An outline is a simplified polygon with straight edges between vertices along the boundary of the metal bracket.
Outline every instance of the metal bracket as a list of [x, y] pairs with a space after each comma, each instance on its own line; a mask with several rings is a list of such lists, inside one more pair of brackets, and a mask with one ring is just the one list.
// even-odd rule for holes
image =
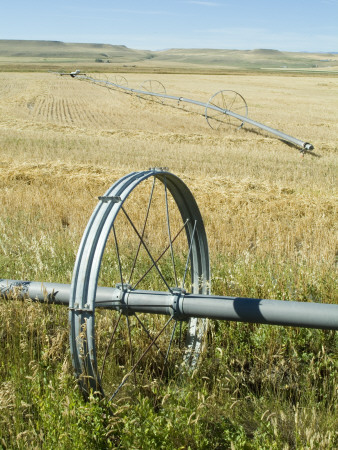
[[118, 203], [121, 202], [121, 197], [119, 196], [99, 196], [98, 199], [102, 201], [104, 203], [108, 203], [109, 201], [114, 203]]
[[76, 312], [77, 313], [82, 313], [84, 312], [89, 314], [93, 314], [94, 312], [94, 310], [93, 309], [89, 309], [89, 303], [87, 303], [83, 306], [85, 307], [79, 307], [79, 304], [75, 302], [74, 307], [69, 307], [68, 310], [71, 310]]
[[116, 288], [120, 290], [120, 297], [119, 299], [121, 303], [120, 302], [120, 307], [117, 309], [122, 312], [122, 314], [130, 316], [134, 314], [133, 312], [129, 312], [128, 305], [128, 304], [123, 301], [125, 293], [129, 293], [132, 288], [132, 286], [131, 284], [123, 283], [117, 283], [116, 286]]
[[173, 295], [172, 312], [172, 316], [175, 320], [180, 321], [188, 320], [187, 319], [187, 317], [183, 314], [181, 313], [180, 308], [180, 302], [184, 297], [185, 293], [186, 295], [186, 291], [184, 288], [174, 287], [171, 290]]
[[169, 171], [169, 168], [167, 167], [152, 167], [147, 170], [151, 171], [160, 172], [164, 172]]
[[119, 196], [99, 196], [98, 199], [102, 201], [104, 203], [108, 203], [110, 201], [114, 203], [118, 203], [121, 202], [121, 197]]

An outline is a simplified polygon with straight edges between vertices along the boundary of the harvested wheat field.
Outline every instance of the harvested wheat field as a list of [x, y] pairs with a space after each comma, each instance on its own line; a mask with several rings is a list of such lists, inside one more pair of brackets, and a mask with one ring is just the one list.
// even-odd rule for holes
[[[211, 289], [214, 294], [261, 298], [337, 303], [336, 273], [337, 173], [338, 128], [337, 117], [338, 79], [333, 76], [240, 74], [236, 75], [185, 75], [125, 74], [129, 87], [138, 88], [147, 78], [161, 81], [168, 94], [206, 102], [217, 90], [228, 89], [239, 92], [248, 103], [249, 117], [314, 145], [314, 151], [303, 155], [297, 148], [247, 124], [241, 129], [223, 124], [216, 131], [210, 128], [200, 107], [174, 102], [147, 101], [136, 96], [83, 81], [48, 73], [0, 73], [0, 278], [70, 283], [77, 250], [85, 227], [100, 195], [126, 173], [157, 167], [167, 167], [187, 184], [199, 205], [207, 232], [211, 262]], [[210, 322], [204, 352], [196, 369], [183, 381], [162, 377], [144, 379], [109, 407], [94, 397], [84, 403], [74, 381], [68, 347], [67, 308], [1, 300], [0, 443], [4, 448], [250, 448], [337, 448], [337, 338], [334, 332], [241, 323]], [[163, 241], [156, 231], [149, 239], [154, 248]], [[128, 230], [121, 245], [121, 255], [128, 252]], [[96, 78], [114, 80], [114, 74], [94, 74]], [[143, 217], [145, 209], [140, 205], [137, 213]]]

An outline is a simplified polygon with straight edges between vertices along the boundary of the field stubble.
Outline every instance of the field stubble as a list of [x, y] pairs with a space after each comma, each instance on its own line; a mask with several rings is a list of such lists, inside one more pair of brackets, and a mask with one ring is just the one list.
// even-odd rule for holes
[[[336, 188], [338, 127], [336, 119], [337, 77], [323, 77], [164, 75], [155, 77], [165, 85], [167, 93], [205, 101], [219, 89], [234, 89], [244, 96], [249, 106], [249, 117], [314, 144], [314, 155], [300, 156], [298, 150], [259, 130], [250, 128], [210, 130], [203, 116], [204, 111], [175, 103], [162, 105], [84, 82], [48, 74], [18, 74], [0, 73], [0, 198], [1, 210], [0, 265], [2, 278], [27, 279], [69, 283], [77, 250], [83, 231], [97, 200], [113, 182], [126, 173], [151, 167], [167, 167], [182, 178], [193, 192], [205, 221], [212, 261], [212, 289], [215, 294], [336, 302]], [[65, 446], [70, 438], [66, 431], [52, 434], [54, 420], [66, 420], [81, 431], [87, 421], [97, 421], [98, 433], [81, 439], [94, 445], [96, 439], [106, 439], [99, 445], [141, 446], [140, 442], [166, 442], [169, 449], [181, 446], [234, 445], [238, 448], [271, 448], [273, 442], [280, 448], [335, 448], [334, 428], [337, 375], [334, 356], [337, 343], [333, 333], [238, 324], [212, 324], [209, 333], [209, 350], [195, 380], [198, 396], [194, 400], [188, 395], [191, 385], [182, 388], [183, 397], [170, 385], [165, 388], [153, 385], [145, 397], [139, 397], [131, 412], [117, 407], [115, 420], [102, 419], [102, 408], [93, 400], [90, 408], [84, 406], [73, 390], [68, 359], [66, 315], [52, 307], [31, 305], [24, 309], [19, 303], [1, 308], [3, 353], [16, 346], [21, 348], [2, 358], [0, 397], [0, 418], [9, 430], [1, 434], [3, 445], [37, 445], [45, 440], [53, 445], [63, 436]], [[174, 425], [179, 442], [163, 432], [163, 419]], [[129, 85], [136, 88], [145, 80], [143, 75], [127, 74]], [[148, 435], [136, 431], [144, 413], [149, 426]], [[80, 401], [82, 417], [73, 410]], [[60, 404], [57, 412], [52, 405], [57, 398]], [[8, 410], [16, 419], [9, 425]], [[51, 416], [43, 428], [40, 420]], [[27, 391], [19, 388], [26, 379]], [[158, 398], [162, 399], [162, 409], [157, 407]], [[183, 412], [182, 424], [176, 418]], [[185, 434], [187, 423], [192, 431]]]

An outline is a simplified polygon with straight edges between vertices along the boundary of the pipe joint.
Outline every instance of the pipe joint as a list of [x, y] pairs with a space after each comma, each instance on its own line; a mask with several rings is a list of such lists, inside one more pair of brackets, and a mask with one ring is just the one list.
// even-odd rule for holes
[[188, 318], [183, 312], [183, 308], [182, 306], [184, 297], [186, 293], [186, 290], [182, 288], [176, 287], [172, 287], [171, 290], [173, 295], [172, 308], [172, 316], [175, 320], [179, 321], [183, 321], [188, 320]]
[[130, 309], [128, 305], [128, 295], [130, 292], [132, 288], [132, 284], [116, 283], [116, 288], [120, 290], [119, 302], [120, 302], [118, 306], [116, 306], [116, 310], [121, 311], [123, 315], [130, 316], [134, 314]]

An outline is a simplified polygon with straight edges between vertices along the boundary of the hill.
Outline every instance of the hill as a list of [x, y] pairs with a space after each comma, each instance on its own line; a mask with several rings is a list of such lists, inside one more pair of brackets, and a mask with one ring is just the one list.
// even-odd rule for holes
[[97, 70], [104, 71], [114, 70], [118, 67], [136, 66], [143, 70], [156, 68], [180, 70], [184, 68], [197, 69], [231, 69], [260, 70], [264, 69], [281, 70], [325, 70], [334, 71], [338, 69], [338, 59], [336, 54], [328, 53], [284, 52], [272, 49], [241, 50], [221, 49], [171, 49], [156, 51], [130, 49], [124, 45], [116, 45], [93, 43], [67, 43], [59, 41], [11, 40], [0, 40], [0, 66], [1, 70], [17, 67], [24, 69], [33, 69], [38, 65], [58, 67], [69, 65], [79, 65], [84, 69], [100, 64], [110, 64], [110, 67], [96, 66]]
[[59, 58], [73, 60], [95, 61], [95, 59], [102, 58], [106, 59], [111, 58], [117, 58], [119, 62], [128, 61], [135, 61], [144, 57], [149, 52], [130, 49], [123, 45], [116, 45], [89, 43], [66, 43], [59, 41], [14, 40], [0, 40], [0, 57], [19, 58], [36, 58], [57, 59]]

